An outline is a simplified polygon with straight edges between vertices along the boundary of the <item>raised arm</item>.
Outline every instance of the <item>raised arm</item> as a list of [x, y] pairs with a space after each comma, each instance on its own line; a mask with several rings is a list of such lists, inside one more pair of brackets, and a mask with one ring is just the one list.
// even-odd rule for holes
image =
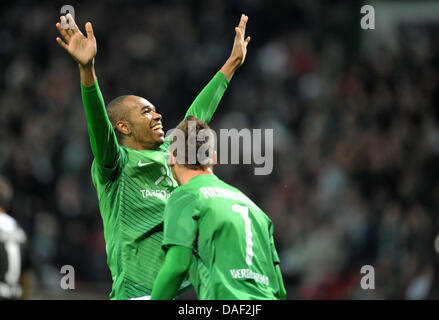
[[248, 21], [248, 16], [242, 14], [238, 27], [235, 27], [235, 36], [231, 54], [224, 65], [219, 71], [224, 74], [229, 82], [237, 69], [244, 63], [247, 51], [247, 46], [251, 39], [249, 36], [245, 38], [246, 25]]
[[194, 101], [188, 110], [185, 116], [192, 115], [208, 123], [211, 119], [231, 79], [236, 71], [244, 62], [247, 51], [247, 46], [250, 41], [250, 37], [245, 38], [245, 34], [246, 24], [248, 20], [247, 16], [243, 14], [241, 17], [238, 27], [235, 27], [235, 36], [231, 54], [217, 74], [213, 78], [199, 94]]
[[87, 37], [83, 35], [70, 14], [68, 14], [69, 24], [66, 21], [66, 17], [62, 16], [56, 26], [64, 40], [58, 37], [56, 39], [59, 45], [67, 51], [78, 64], [80, 73], [81, 87], [82, 98], [87, 122], [92, 152], [97, 162], [102, 166], [110, 169], [114, 168], [119, 150], [119, 146], [112, 126], [107, 114], [104, 101], [99, 88], [94, 67], [94, 61], [97, 51], [97, 46], [93, 31], [92, 24], [88, 21], [85, 26]]

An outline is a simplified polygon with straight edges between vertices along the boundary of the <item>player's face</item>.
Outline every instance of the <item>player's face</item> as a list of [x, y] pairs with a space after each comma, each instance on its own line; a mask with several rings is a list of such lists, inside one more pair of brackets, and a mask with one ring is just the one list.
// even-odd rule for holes
[[133, 138], [147, 148], [154, 149], [164, 142], [164, 133], [161, 120], [162, 116], [158, 113], [153, 105], [147, 100], [143, 98], [135, 96], [128, 96], [124, 102], [129, 106], [130, 127]]

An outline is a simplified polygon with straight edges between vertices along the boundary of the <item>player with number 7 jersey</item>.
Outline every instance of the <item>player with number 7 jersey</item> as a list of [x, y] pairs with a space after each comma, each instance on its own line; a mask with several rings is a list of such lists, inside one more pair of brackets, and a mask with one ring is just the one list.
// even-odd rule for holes
[[273, 226], [271, 221], [259, 207], [239, 190], [229, 185], [211, 173], [193, 177], [188, 183], [176, 189], [168, 201], [165, 211], [165, 224], [163, 245], [167, 248], [173, 245], [188, 247], [193, 250], [194, 256], [189, 272], [189, 279], [192, 283], [199, 299], [205, 300], [256, 300], [281, 299], [285, 297], [282, 279], [278, 266], [279, 260], [273, 239]]
[[[66, 17], [62, 16], [56, 25], [63, 39], [57, 38], [59, 45], [67, 51], [79, 65], [82, 97], [92, 151], [94, 158], [91, 171], [93, 183], [96, 189], [104, 228], [108, 264], [111, 271], [113, 283], [110, 299], [148, 299], [156, 276], [164, 261], [165, 255], [161, 248], [163, 229], [163, 213], [167, 199], [177, 185], [173, 179], [167, 161], [169, 139], [165, 139], [162, 123], [162, 117], [151, 103], [144, 98], [132, 95], [121, 96], [111, 101], [106, 107], [98, 84], [94, 63], [97, 47], [91, 23], [86, 23], [87, 38], [82, 33], [69, 13], [67, 17], [72, 27], [64, 28], [67, 24]], [[199, 94], [187, 111], [185, 116], [194, 115], [208, 122], [212, 117], [234, 73], [244, 62], [249, 37], [244, 39], [247, 17], [243, 15], [237, 28], [231, 55], [222, 67]], [[180, 292], [189, 286], [182, 284]]]
[[[170, 146], [169, 163], [174, 178], [180, 186], [171, 195], [165, 207], [163, 246], [166, 251], [165, 262], [158, 275], [150, 299], [171, 299], [188, 273], [199, 299], [206, 300], [259, 300], [286, 299], [286, 294], [273, 237], [273, 225], [270, 219], [258, 206], [239, 190], [219, 179], [213, 172], [213, 167], [216, 162], [216, 153], [214, 149], [214, 136], [205, 122], [190, 115], [175, 128]], [[190, 150], [198, 157], [189, 162]], [[203, 140], [194, 137], [201, 137], [202, 132]]]

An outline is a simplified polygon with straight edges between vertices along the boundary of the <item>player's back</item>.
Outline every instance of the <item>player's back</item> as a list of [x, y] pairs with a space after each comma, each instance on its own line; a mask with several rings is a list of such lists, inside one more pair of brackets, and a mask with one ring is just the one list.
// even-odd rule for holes
[[280, 290], [276, 270], [274, 264], [279, 262], [272, 238], [273, 227], [271, 221], [258, 206], [240, 191], [224, 182], [214, 175], [201, 175], [194, 178], [174, 192], [188, 192], [195, 196], [198, 215], [197, 219], [198, 227], [198, 234], [196, 242], [196, 262], [192, 265], [190, 275], [200, 299], [218, 299], [222, 300], [233, 299], [278, 299]]

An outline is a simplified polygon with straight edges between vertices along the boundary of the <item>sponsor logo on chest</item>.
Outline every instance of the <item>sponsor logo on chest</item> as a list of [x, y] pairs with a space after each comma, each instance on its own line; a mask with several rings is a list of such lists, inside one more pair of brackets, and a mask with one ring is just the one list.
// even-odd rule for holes
[[142, 195], [142, 198], [146, 199], [147, 198], [151, 197], [155, 197], [165, 201], [170, 197], [171, 192], [166, 190], [157, 190], [145, 189], [140, 191]]

